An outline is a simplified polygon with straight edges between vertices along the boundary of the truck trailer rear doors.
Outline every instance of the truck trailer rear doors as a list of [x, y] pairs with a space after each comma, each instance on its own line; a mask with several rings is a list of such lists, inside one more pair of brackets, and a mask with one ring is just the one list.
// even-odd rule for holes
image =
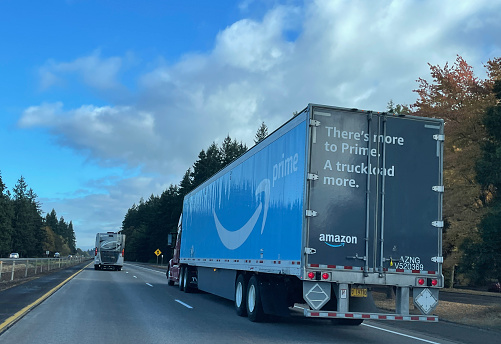
[[442, 213], [442, 156], [443, 122], [439, 120], [409, 116], [399, 116], [320, 106], [310, 105], [309, 109], [311, 121], [309, 172], [319, 177], [310, 180], [308, 189], [307, 236], [307, 266], [317, 266], [343, 270], [362, 271], [366, 274], [386, 272], [401, 273], [421, 271], [438, 274], [440, 269]]

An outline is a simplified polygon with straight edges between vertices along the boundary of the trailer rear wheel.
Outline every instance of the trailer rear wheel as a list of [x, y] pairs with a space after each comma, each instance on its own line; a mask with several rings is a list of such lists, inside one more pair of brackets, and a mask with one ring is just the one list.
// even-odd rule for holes
[[262, 305], [261, 294], [259, 287], [259, 281], [257, 276], [254, 275], [250, 278], [247, 290], [247, 312], [249, 320], [253, 322], [259, 322], [263, 321], [265, 316]]
[[235, 307], [237, 315], [241, 316], [243, 317], [247, 315], [247, 310], [246, 306], [247, 300], [247, 285], [245, 277], [243, 274], [240, 274], [237, 279], [235, 289]]
[[184, 267], [180, 267], [179, 274], [179, 290], [182, 291], [184, 290], [184, 286], [183, 283], [184, 279], [185, 269]]

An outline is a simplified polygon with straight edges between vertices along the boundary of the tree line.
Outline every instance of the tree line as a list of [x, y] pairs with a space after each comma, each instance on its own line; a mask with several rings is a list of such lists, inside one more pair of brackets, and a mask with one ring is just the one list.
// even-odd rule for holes
[[[484, 79], [477, 77], [472, 68], [460, 55], [452, 65], [439, 66], [429, 65], [431, 80], [419, 77], [416, 92], [418, 97], [416, 103], [408, 105], [388, 103], [388, 111], [399, 114], [443, 118], [445, 122], [444, 169], [443, 250], [444, 259], [443, 270], [447, 286], [460, 285], [484, 285], [490, 281], [501, 280], [501, 196], [499, 192], [501, 185], [501, 58], [494, 58], [484, 65], [488, 76]], [[152, 196], [147, 201], [141, 200], [138, 205], [134, 205], [128, 211], [123, 222], [123, 231], [128, 235], [128, 259], [143, 261], [152, 260], [154, 251], [159, 247], [170, 259], [171, 251], [167, 244], [168, 233], [175, 232], [182, 205], [182, 197], [236, 157], [246, 151], [246, 147], [227, 137], [220, 149], [214, 142], [209, 148], [201, 151], [196, 162], [185, 174], [179, 185], [172, 185], [159, 196]], [[256, 134], [256, 143], [268, 134], [264, 123]]]
[[19, 253], [21, 257], [44, 257], [47, 250], [52, 254], [58, 252], [62, 255], [74, 254], [77, 250], [75, 246], [76, 244], [75, 235], [72, 222], [67, 223], [61, 215], [58, 221], [56, 212], [54, 209], [44, 217], [42, 215], [41, 204], [37, 200], [37, 196], [33, 189], [29, 188], [23, 176], [19, 178], [11, 193], [3, 182], [2, 178], [0, 173], [0, 257], [8, 257], [10, 253], [15, 252]]

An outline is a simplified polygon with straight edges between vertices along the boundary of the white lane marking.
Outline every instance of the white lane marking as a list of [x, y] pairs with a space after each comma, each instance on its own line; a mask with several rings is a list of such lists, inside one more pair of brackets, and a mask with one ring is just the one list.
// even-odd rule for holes
[[193, 307], [177, 299], [175, 301], [190, 309], [194, 308]]
[[128, 274], [130, 272], [126, 271], [125, 273]]
[[137, 278], [137, 276], [132, 276], [135, 278]]
[[153, 287], [153, 285], [149, 283], [147, 283], [145, 284], [151, 287]]
[[361, 324], [364, 326], [387, 332], [398, 335], [421, 341], [424, 342], [432, 344], [441, 344], [438, 342], [430, 341], [425, 339], [419, 338], [414, 336], [408, 335], [398, 332], [382, 328], [367, 324]]

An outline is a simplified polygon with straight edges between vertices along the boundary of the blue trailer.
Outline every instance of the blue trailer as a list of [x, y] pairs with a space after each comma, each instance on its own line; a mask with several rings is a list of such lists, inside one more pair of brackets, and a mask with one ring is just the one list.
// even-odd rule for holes
[[[438, 303], [438, 289], [443, 287], [442, 264], [442, 207], [443, 187], [442, 172], [444, 127], [443, 120], [311, 104], [258, 144], [185, 196], [176, 250], [168, 272], [169, 284], [179, 281], [180, 289], [187, 291], [197, 288], [235, 301], [236, 313], [259, 322], [268, 314], [287, 315], [298, 309], [307, 317], [334, 318], [350, 324], [360, 324], [364, 319], [426, 321], [438, 321], [437, 317], [430, 314]], [[375, 308], [370, 291], [379, 287], [393, 287], [396, 293], [395, 313], [384, 313]], [[410, 296], [421, 314], [411, 314], [409, 307]]]

